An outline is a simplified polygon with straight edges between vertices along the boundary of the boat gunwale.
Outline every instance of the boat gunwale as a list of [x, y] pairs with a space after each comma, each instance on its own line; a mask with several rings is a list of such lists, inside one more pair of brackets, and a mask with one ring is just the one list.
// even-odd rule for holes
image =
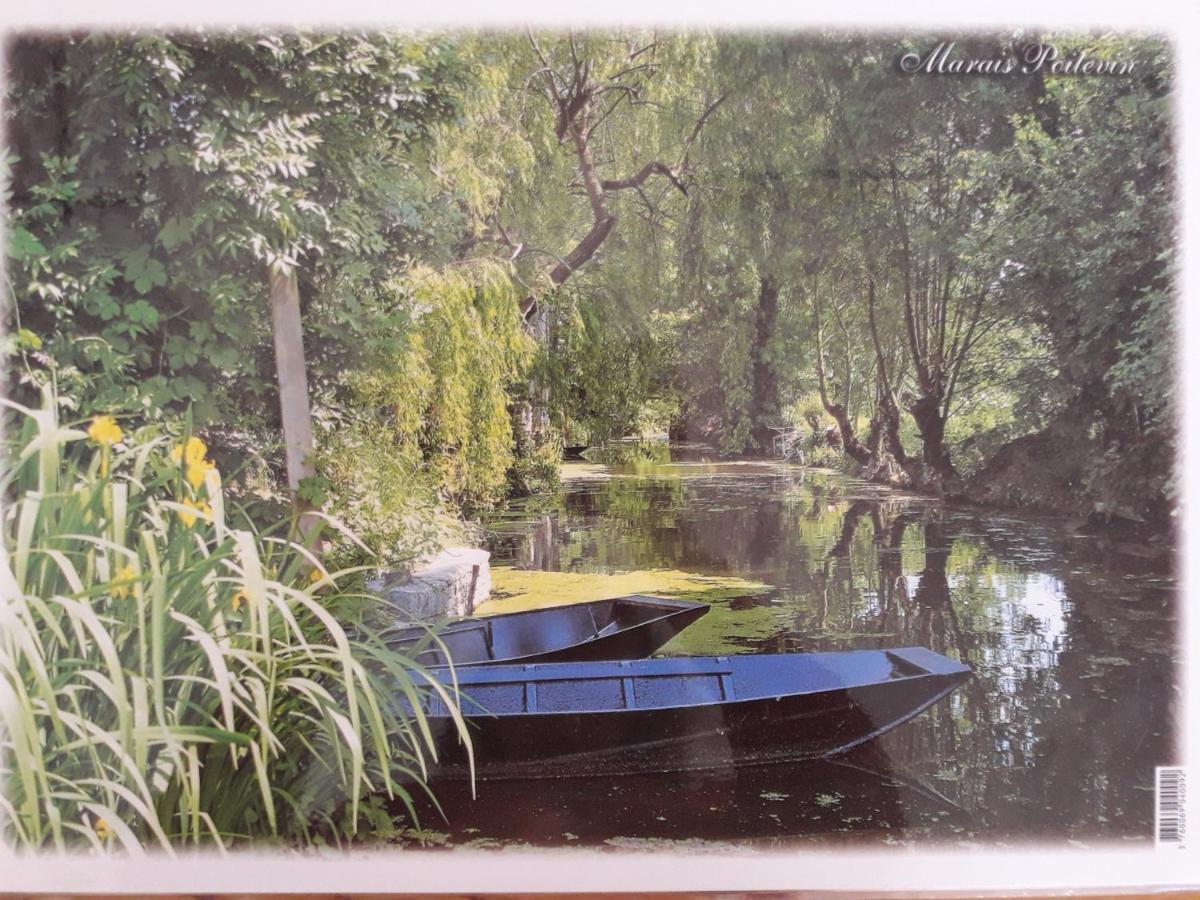
[[[511, 716], [597, 715], [695, 710], [716, 707], [728, 707], [746, 703], [778, 702], [783, 699], [913, 682], [924, 679], [945, 679], [953, 682], [931, 700], [918, 707], [916, 715], [973, 677], [974, 672], [966, 663], [960, 663], [964, 668], [958, 671], [944, 672], [923, 671], [886, 679], [778, 694], [767, 694], [756, 696], [662, 706], [626, 707], [614, 709], [560, 710], [525, 710], [518, 712], [467, 711], [460, 706], [460, 712], [466, 718], [498, 719]], [[678, 677], [681, 673], [673, 672], [641, 675], [605, 675], [605, 679]], [[829, 651], [829, 655], [840, 655], [844, 653], [891, 654], [889, 650], [856, 650], [852, 651]], [[491, 684], [524, 684], [530, 679], [494, 680]], [[463, 687], [464, 683], [457, 680], [457, 689], [468, 701], [478, 704]], [[731, 670], [709, 670], [694, 673], [715, 675], [732, 674]], [[666, 659], [690, 660], [697, 659], [721, 659], [724, 657], [675, 657]], [[494, 675], [495, 668], [470, 666], [470, 671], [485, 670]], [[807, 653], [766, 654], [770, 656], [812, 656]], [[577, 665], [574, 663], [535, 663], [530, 665]], [[449, 717], [449, 713], [427, 713], [438, 718]], [[743, 654], [747, 660], [763, 654]], [[613, 661], [619, 665], [630, 661]]]
[[[805, 760], [831, 760], [842, 756], [865, 744], [878, 739], [911, 721], [959, 688], [974, 673], [968, 670], [965, 678], [959, 678], [899, 716], [862, 735], [823, 752], [791, 756], [786, 754], [776, 757], [733, 759], [727, 764], [682, 764], [662, 772], [706, 771], [716, 768], [785, 764]], [[489, 766], [484, 762], [471, 776], [486, 781], [541, 779], [585, 779], [608, 776], [605, 772], [582, 771], [558, 771], [548, 774], [542, 770], [534, 777], [518, 765], [515, 769], [510, 765]], [[585, 763], [589, 760], [601, 758], [612, 753], [578, 752], [557, 756], [552, 760], [556, 765]], [[451, 779], [463, 777], [465, 770], [460, 765], [438, 766], [434, 777]], [[668, 737], [638, 745], [639, 750], [669, 746], [676, 742], [676, 738]], [[948, 673], [925, 673], [894, 680], [901, 681], [925, 677], [952, 678]], [[605, 712], [652, 712], [663, 708], [601, 710], [589, 714]], [[744, 702], [763, 702], [782, 698], [760, 697]], [[485, 716], [464, 714], [469, 718], [502, 718], [495, 714]], [[541, 714], [536, 712], [519, 714], [529, 716]]]
[[[642, 594], [633, 594], [571, 604], [483, 616], [468, 617], [448, 624], [447, 630], [467, 631], [486, 627], [496, 619], [616, 603], [621, 601], [638, 600], [645, 605], [670, 605], [676, 607], [663, 614], [619, 630], [606, 637], [629, 633], [683, 614], [699, 612], [698, 619], [710, 611], [711, 605], [705, 602], [671, 598]], [[453, 662], [425, 664], [426, 668], [432, 670], [454, 668], [464, 670], [486, 670], [505, 665], [571, 665], [576, 663], [520, 662], [538, 654], [527, 654], [522, 656], [492, 658], [457, 664]], [[564, 644], [544, 652], [562, 653], [581, 647], [601, 639], [598, 631], [589, 637], [571, 644]], [[440, 634], [431, 627], [415, 623], [404, 627], [408, 629], [428, 629], [427, 633], [438, 639]], [[450, 657], [443, 643], [440, 649], [434, 644], [418, 653], [441, 652]], [[401, 643], [393, 633], [390, 639], [385, 636], [385, 642], [395, 641]]]

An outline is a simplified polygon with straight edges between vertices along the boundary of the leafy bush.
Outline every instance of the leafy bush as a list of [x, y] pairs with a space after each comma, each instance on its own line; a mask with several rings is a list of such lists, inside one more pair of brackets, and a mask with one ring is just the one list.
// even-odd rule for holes
[[822, 434], [808, 434], [803, 443], [805, 465], [824, 468], [841, 468], [847, 471], [856, 471], [856, 464], [841, 449], [830, 446]]
[[407, 453], [393, 440], [387, 429], [366, 422], [353, 424], [321, 434], [319, 457], [321, 476], [327, 484], [326, 498], [330, 512], [338, 516], [356, 536], [357, 540], [339, 540], [335, 534], [332, 558], [340, 565], [402, 566], [463, 538], [466, 525], [453, 515], [440, 498], [435, 476], [425, 466], [419, 453]]
[[550, 440], [532, 448], [522, 448], [523, 452], [518, 453], [508, 473], [508, 494], [513, 497], [519, 497], [557, 492], [561, 488], [560, 471], [560, 464], [562, 453], [562, 444], [557, 440]]
[[21, 324], [45, 343], [32, 371], [38, 379], [57, 378], [89, 410], [116, 411], [132, 405], [151, 415], [192, 405], [200, 421], [232, 420], [259, 427], [259, 411], [271, 408], [270, 318], [264, 279], [270, 265], [303, 263], [306, 327], [323, 345], [310, 362], [320, 376], [374, 341], [371, 331], [389, 310], [371, 306], [354, 287], [379, 280], [381, 271], [458, 221], [445, 202], [429, 209], [433, 185], [420, 166], [431, 128], [452, 115], [465, 69], [447, 40], [384, 32], [356, 33], [223, 34], [199, 32], [167, 34], [21, 34], [7, 48], [7, 147], [13, 156], [8, 236], [9, 273]]
[[670, 455], [670, 445], [664, 441], [652, 439], [639, 439], [630, 441], [612, 441], [597, 447], [589, 448], [584, 455], [589, 461], [610, 466], [627, 466], [637, 468], [669, 464], [671, 460]]
[[836, 424], [832, 417], [827, 413], [818, 395], [814, 391], [806, 394], [786, 405], [783, 411], [783, 418], [794, 427], [806, 432], [814, 432]]
[[3, 487], [8, 498], [0, 581], [0, 835], [20, 847], [220, 845], [263, 839], [308, 843], [346, 840], [378, 806], [377, 794], [400, 798], [412, 811], [408, 790], [422, 782], [435, 740], [421, 712], [419, 693], [434, 689], [454, 708], [454, 699], [411, 659], [386, 649], [369, 631], [353, 627], [372, 601], [338, 590], [342, 572], [330, 573], [303, 548], [278, 537], [256, 533], [227, 506], [220, 479], [203, 442], [192, 435], [181, 441], [146, 430], [128, 437], [110, 416], [96, 417], [86, 431], [60, 425], [51, 397], [39, 411], [17, 407], [24, 419]]

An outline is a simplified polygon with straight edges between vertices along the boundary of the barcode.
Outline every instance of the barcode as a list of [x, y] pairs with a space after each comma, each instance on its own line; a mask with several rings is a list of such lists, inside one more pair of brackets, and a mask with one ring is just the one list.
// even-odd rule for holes
[[1186, 818], [1187, 790], [1185, 771], [1182, 767], [1156, 767], [1156, 800], [1155, 813], [1156, 833], [1155, 838], [1156, 846], [1184, 849], [1185, 845], [1187, 820]]

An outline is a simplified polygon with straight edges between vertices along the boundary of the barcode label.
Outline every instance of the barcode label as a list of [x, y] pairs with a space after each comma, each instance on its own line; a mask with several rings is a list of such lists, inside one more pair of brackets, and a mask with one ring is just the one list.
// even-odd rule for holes
[[1156, 767], [1155, 842], [1157, 847], [1184, 849], [1186, 844], [1186, 829], [1187, 787], [1185, 771], [1182, 767]]

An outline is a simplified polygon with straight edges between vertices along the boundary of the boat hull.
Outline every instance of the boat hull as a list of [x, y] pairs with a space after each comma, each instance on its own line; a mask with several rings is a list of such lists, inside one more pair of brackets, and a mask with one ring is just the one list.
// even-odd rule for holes
[[432, 639], [433, 630], [417, 626], [401, 629], [386, 636], [389, 646], [414, 652], [419, 662], [428, 666], [466, 666], [643, 659], [650, 656], [709, 610], [708, 604], [644, 595], [631, 596], [458, 621], [437, 630], [438, 643]]
[[[498, 703], [488, 712], [485, 702], [465, 701], [477, 774], [481, 778], [567, 777], [641, 771], [681, 771], [819, 758], [841, 753], [874, 738], [911, 719], [962, 684], [971, 673], [967, 667], [920, 647], [896, 651], [857, 651], [846, 654], [782, 654], [693, 660], [705, 670], [690, 681], [707, 680], [717, 685], [707, 693], [693, 683], [680, 692], [677, 703], [650, 705], [688, 681], [657, 665], [620, 679], [631, 701], [624, 708], [536, 710]], [[812, 666], [788, 665], [802, 657], [855, 657], [867, 670], [856, 681], [842, 670], [813, 679]], [[465, 750], [455, 739], [443, 736], [436, 775], [450, 778], [470, 774]], [[552, 677], [525, 683], [522, 690], [545, 694], [549, 683], [561, 688]], [[480, 684], [462, 686], [467, 696], [487, 694]], [[590, 702], [585, 688], [576, 688], [581, 706]], [[527, 671], [541, 667], [525, 667], [525, 675], [572, 674]], [[738, 699], [739, 681], [745, 692], [762, 694]], [[628, 683], [637, 680], [653, 687], [642, 690]], [[650, 660], [653, 664], [689, 662], [685, 660]], [[885, 664], [892, 664], [887, 677], [882, 677]], [[584, 677], [566, 684], [585, 684]], [[688, 690], [698, 702], [688, 702]], [[592, 703], [600, 691], [592, 690]]]

